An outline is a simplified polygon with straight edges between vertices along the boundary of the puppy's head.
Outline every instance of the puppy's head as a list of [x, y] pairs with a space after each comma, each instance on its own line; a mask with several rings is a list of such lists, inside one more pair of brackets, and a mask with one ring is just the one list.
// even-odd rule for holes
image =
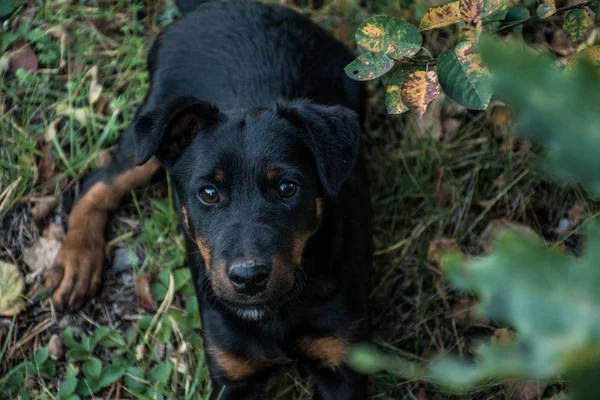
[[351, 174], [357, 153], [359, 136], [357, 115], [341, 106], [328, 107], [301, 101], [279, 103], [272, 109], [255, 109], [232, 112], [223, 112], [193, 97], [185, 96], [169, 102], [165, 107], [139, 117], [134, 125], [137, 163], [142, 164], [154, 155], [163, 163], [171, 175], [177, 195], [182, 206], [181, 215], [186, 232], [196, 244], [204, 262], [206, 289], [231, 311], [246, 319], [259, 319], [275, 304], [280, 304], [303, 279], [301, 272], [305, 244], [318, 229], [324, 213], [324, 205], [328, 199], [336, 197], [341, 187]]

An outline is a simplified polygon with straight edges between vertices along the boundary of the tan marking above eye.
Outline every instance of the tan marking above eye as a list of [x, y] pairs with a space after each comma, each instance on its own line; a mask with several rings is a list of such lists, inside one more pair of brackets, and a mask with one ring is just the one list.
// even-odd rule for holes
[[279, 170], [275, 168], [272, 168], [266, 171], [266, 176], [267, 180], [272, 181], [276, 179], [279, 173]]
[[221, 169], [216, 169], [214, 172], [214, 179], [217, 183], [221, 183], [225, 182], [225, 172]]
[[323, 217], [324, 207], [324, 203], [322, 198], [317, 198], [316, 201], [316, 214], [318, 219], [320, 219]]
[[309, 358], [321, 361], [326, 365], [334, 369], [340, 367], [345, 360], [349, 347], [348, 342], [340, 337], [328, 336], [329, 337], [313, 338], [305, 338], [300, 341], [300, 348]]

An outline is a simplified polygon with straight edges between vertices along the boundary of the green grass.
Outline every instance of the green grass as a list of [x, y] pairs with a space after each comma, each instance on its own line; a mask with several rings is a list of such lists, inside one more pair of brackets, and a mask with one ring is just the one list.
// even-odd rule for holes
[[[576, 247], [579, 227], [565, 234], [555, 232], [559, 221], [575, 203], [583, 206], [587, 216], [597, 211], [597, 207], [581, 189], [553, 184], [544, 175], [534, 153], [526, 146], [508, 145], [509, 125], [499, 131], [489, 123], [495, 106], [486, 112], [466, 113], [440, 99], [442, 116], [455, 118], [462, 123], [454, 139], [418, 135], [415, 117], [385, 115], [382, 88], [376, 82], [371, 85], [369, 116], [364, 136], [370, 172], [373, 222], [376, 251], [372, 289], [373, 339], [386, 349], [410, 359], [425, 361], [435, 354], [450, 352], [467, 355], [473, 338], [489, 337], [494, 330], [484, 324], [457, 324], [452, 306], [465, 295], [452, 291], [427, 256], [430, 241], [443, 237], [456, 239], [468, 254], [481, 254], [480, 236], [490, 219], [505, 218], [528, 225], [554, 243], [565, 243], [570, 250]], [[49, 222], [65, 226], [69, 204], [79, 177], [95, 168], [101, 155], [112, 147], [131, 121], [149, 86], [144, 57], [154, 36], [178, 14], [167, 1], [98, 1], [73, 1], [31, 2], [3, 26], [0, 69], [6, 66], [14, 41], [25, 40], [36, 52], [41, 67], [36, 74], [4, 72], [0, 85], [0, 259], [15, 262], [27, 273], [22, 257], [22, 249], [33, 244]], [[127, 199], [110, 223], [108, 239], [112, 249], [124, 248], [138, 255], [132, 269], [119, 273], [107, 269], [103, 293], [77, 315], [57, 316], [46, 302], [33, 302], [23, 314], [13, 320], [0, 319], [0, 398], [16, 398], [18, 390], [35, 398], [56, 398], [60, 387], [74, 379], [79, 386], [99, 379], [94, 369], [100, 361], [100, 375], [125, 371], [123, 378], [98, 390], [100, 396], [134, 397], [133, 392], [143, 392], [146, 399], [168, 397], [202, 399], [208, 395], [209, 382], [203, 356], [197, 307], [184, 264], [184, 248], [167, 186], [156, 182]], [[351, 0], [326, 2], [325, 8], [311, 15], [340, 35], [351, 34], [359, 22], [372, 13], [422, 13], [428, 4], [403, 1], [399, 10], [392, 1], [373, 2], [367, 10]], [[372, 399], [416, 399], [420, 387], [426, 389], [432, 399], [438, 389], [381, 374], [372, 379], [371, 394]], [[271, 386], [272, 398], [309, 399], [310, 382], [299, 378], [291, 369]], [[138, 310], [133, 280], [143, 273], [148, 273], [158, 310], [154, 313]], [[60, 206], [40, 223], [31, 221], [32, 197], [57, 196]], [[42, 349], [54, 334], [64, 337], [67, 356], [55, 361], [46, 357]], [[502, 385], [492, 385], [460, 398], [493, 399], [509, 398]], [[94, 65], [102, 88], [100, 99], [91, 105], [89, 99]], [[56, 120], [56, 134], [45, 140], [48, 127]], [[438, 196], [440, 185], [449, 188], [453, 195]], [[169, 374], [156, 368], [164, 363], [173, 366]], [[54, 165], [54, 174], [45, 180], [47, 165]], [[34, 284], [28, 286], [27, 298], [38, 289]], [[441, 41], [438, 36], [427, 36], [429, 43]], [[62, 41], [59, 32], [68, 34]]]

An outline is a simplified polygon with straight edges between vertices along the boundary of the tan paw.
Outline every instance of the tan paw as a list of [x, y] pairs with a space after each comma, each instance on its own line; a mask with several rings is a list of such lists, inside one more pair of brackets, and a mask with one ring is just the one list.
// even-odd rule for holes
[[105, 241], [101, 238], [93, 237], [80, 232], [69, 232], [58, 253], [53, 266], [45, 276], [45, 286], [53, 291], [52, 300], [54, 306], [60, 310], [69, 310], [74, 311], [82, 307], [89, 299], [95, 295], [100, 285], [104, 256]]

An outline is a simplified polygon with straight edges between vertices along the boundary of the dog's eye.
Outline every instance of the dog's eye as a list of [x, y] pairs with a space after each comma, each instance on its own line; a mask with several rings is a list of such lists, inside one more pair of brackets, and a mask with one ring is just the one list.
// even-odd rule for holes
[[201, 188], [198, 194], [199, 197], [201, 201], [207, 204], [214, 204], [218, 202], [219, 200], [219, 194], [217, 190], [217, 189], [212, 186], [206, 186], [202, 188]]
[[289, 198], [293, 196], [296, 192], [297, 190], [297, 186], [295, 183], [291, 182], [281, 182], [278, 188], [278, 193], [279, 197], [284, 198]]

